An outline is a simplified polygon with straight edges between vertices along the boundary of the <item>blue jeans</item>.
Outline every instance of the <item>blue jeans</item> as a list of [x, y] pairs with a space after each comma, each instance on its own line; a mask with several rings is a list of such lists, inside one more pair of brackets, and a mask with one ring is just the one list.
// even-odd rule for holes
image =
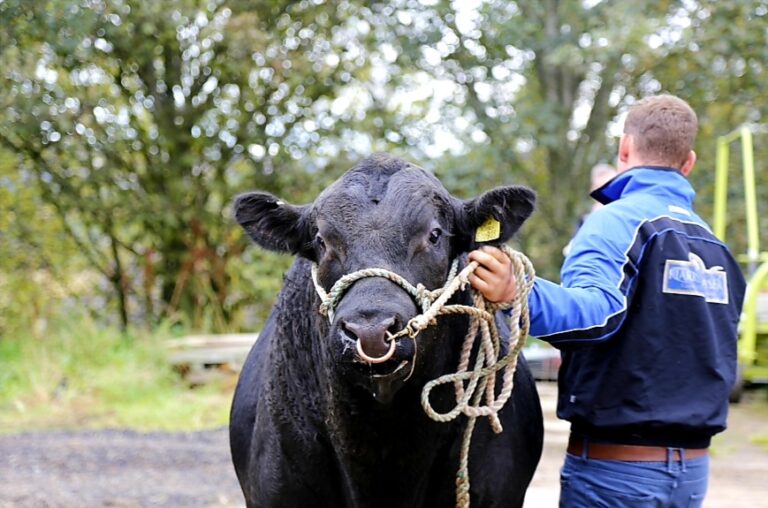
[[590, 459], [585, 457], [567, 454], [561, 473], [560, 508], [697, 508], [701, 507], [707, 490], [709, 471], [709, 456], [694, 459], [670, 460], [663, 462], [630, 462]]

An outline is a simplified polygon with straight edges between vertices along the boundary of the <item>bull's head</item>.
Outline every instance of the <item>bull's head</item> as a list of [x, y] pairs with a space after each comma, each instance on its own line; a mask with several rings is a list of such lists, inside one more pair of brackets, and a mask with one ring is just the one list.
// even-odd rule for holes
[[[398, 159], [379, 154], [367, 159], [341, 177], [311, 204], [294, 206], [267, 193], [255, 192], [238, 196], [234, 212], [239, 223], [256, 243], [268, 249], [297, 254], [317, 264], [317, 283], [327, 291], [344, 275], [366, 268], [382, 268], [400, 275], [412, 285], [423, 284], [428, 290], [444, 286], [452, 259], [476, 247], [474, 236], [478, 227], [492, 217], [501, 223], [499, 237], [489, 243], [503, 243], [513, 235], [533, 210], [535, 196], [531, 190], [518, 186], [498, 187], [472, 200], [462, 201], [450, 195], [438, 180], [423, 169]], [[441, 347], [426, 332], [416, 341], [409, 339], [398, 340], [391, 358], [381, 364], [369, 362], [391, 352], [389, 337], [402, 329], [409, 320], [421, 311], [410, 295], [395, 283], [379, 276], [357, 280], [344, 294], [336, 308], [329, 326], [324, 326], [322, 332], [327, 335], [325, 343], [336, 366], [382, 401], [388, 401], [412, 372], [417, 343], [420, 363], [429, 362], [431, 349]]]

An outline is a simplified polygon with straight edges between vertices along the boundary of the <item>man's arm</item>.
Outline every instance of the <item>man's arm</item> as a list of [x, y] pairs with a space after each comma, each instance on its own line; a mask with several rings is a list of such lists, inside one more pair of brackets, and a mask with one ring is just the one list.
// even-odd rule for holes
[[[612, 229], [613, 235], [607, 235], [598, 228], [588, 227], [581, 231], [572, 251], [563, 267], [562, 286], [538, 277], [528, 299], [531, 322], [531, 334], [560, 347], [586, 345], [608, 339], [624, 320], [627, 306], [625, 291], [629, 292], [629, 285], [621, 283], [623, 275], [622, 267], [627, 262], [623, 247], [614, 240], [608, 240], [609, 236], [616, 236], [618, 226], [614, 225]], [[478, 262], [481, 266], [470, 279], [470, 283], [490, 301], [508, 301], [516, 297], [516, 283], [510, 262], [503, 252], [493, 247], [484, 247], [469, 254], [469, 259]]]

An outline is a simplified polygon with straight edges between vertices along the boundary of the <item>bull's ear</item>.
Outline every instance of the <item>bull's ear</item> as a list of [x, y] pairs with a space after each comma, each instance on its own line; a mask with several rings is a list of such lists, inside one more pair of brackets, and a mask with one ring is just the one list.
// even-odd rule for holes
[[312, 234], [309, 217], [309, 210], [311, 205], [296, 206], [282, 201], [273, 195], [265, 192], [253, 192], [238, 196], [234, 203], [234, 214], [237, 221], [247, 233], [251, 239], [264, 248], [271, 250], [301, 255], [311, 259], [315, 255], [312, 246]]
[[536, 197], [535, 193], [530, 188], [519, 186], [506, 186], [493, 189], [474, 199], [464, 201], [458, 214], [458, 229], [456, 237], [458, 249], [462, 251], [472, 250], [483, 244], [498, 245], [507, 241], [516, 233], [523, 223], [533, 213]]

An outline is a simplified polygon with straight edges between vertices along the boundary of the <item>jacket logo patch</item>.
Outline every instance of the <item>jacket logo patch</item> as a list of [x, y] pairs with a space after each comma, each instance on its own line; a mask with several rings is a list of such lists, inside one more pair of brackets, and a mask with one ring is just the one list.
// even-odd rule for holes
[[728, 304], [728, 293], [727, 274], [722, 267], [718, 266], [707, 268], [702, 259], [693, 253], [689, 253], [689, 261], [675, 260], [667, 260], [665, 264], [663, 283], [663, 293], [690, 295], [702, 297], [709, 303]]

